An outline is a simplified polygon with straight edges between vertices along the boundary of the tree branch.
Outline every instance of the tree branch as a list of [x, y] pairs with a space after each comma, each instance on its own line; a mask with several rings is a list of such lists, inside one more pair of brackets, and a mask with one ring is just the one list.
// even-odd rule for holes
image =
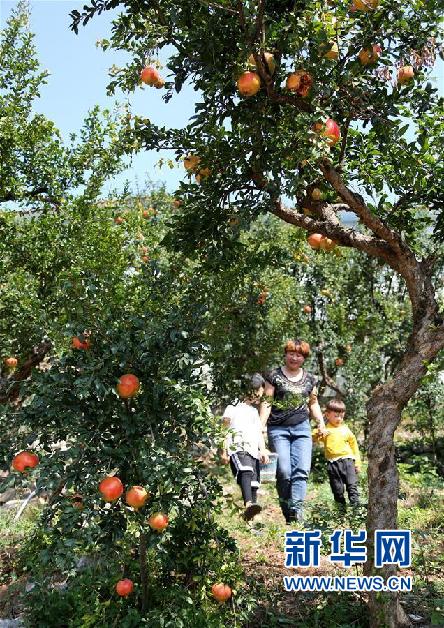
[[273, 87], [272, 91], [268, 95], [271, 100], [279, 104], [290, 104], [294, 106], [301, 111], [312, 113], [314, 111], [311, 105], [305, 100], [301, 97], [291, 94], [279, 94], [275, 92]]
[[348, 133], [350, 124], [352, 119], [350, 115], [349, 115], [343, 126], [341, 145], [339, 158], [338, 161], [339, 167], [341, 167], [344, 160], [347, 142]]
[[342, 398], [346, 396], [346, 394], [341, 388], [337, 386], [336, 382], [331, 378], [327, 372], [325, 364], [324, 355], [321, 347], [317, 352], [317, 356], [320, 372], [322, 377], [322, 381], [326, 383], [326, 385], [339, 394]]
[[253, 42], [258, 40], [262, 40], [264, 33], [264, 23], [265, 1], [263, 0], [258, 0], [258, 7], [256, 19], [256, 24], [255, 31], [253, 37]]
[[42, 194], [49, 194], [49, 190], [46, 186], [42, 186], [28, 191], [21, 195], [18, 195], [10, 193], [7, 193], [3, 195], [0, 195], [0, 203], [4, 202], [13, 201], [18, 202], [24, 200], [28, 197], [32, 198], [37, 197]]
[[[31, 354], [19, 369], [8, 378], [2, 382], [2, 386], [0, 388], [0, 403], [4, 403], [16, 400], [18, 396], [21, 382], [28, 378], [31, 374], [32, 368], [40, 364], [52, 347], [52, 343], [48, 340], [45, 340], [33, 348]], [[3, 391], [2, 388], [7, 390]]]
[[[253, 51], [253, 57], [255, 61], [256, 69], [261, 79], [264, 83], [267, 91], [267, 96], [273, 102], [280, 104], [289, 104], [295, 107], [299, 110], [311, 113], [313, 109], [310, 104], [301, 97], [291, 94], [279, 94], [275, 91], [273, 80], [266, 62], [263, 49], [260, 53]], [[248, 37], [247, 43], [252, 46], [264, 33], [264, 24], [265, 0], [259, 0], [255, 27], [255, 31], [252, 37]], [[243, 32], [247, 32], [247, 27], [242, 2], [238, 2], [240, 21]]]
[[372, 231], [375, 235], [384, 240], [393, 250], [396, 254], [407, 253], [407, 248], [402, 241], [399, 235], [386, 226], [383, 222], [370, 211], [363, 201], [346, 186], [337, 170], [331, 164], [328, 160], [323, 160], [320, 164], [320, 168], [327, 180], [346, 203], [349, 207], [360, 219], [362, 223]]
[[[322, 160], [320, 167], [325, 177], [353, 212], [360, 218], [361, 222], [380, 238], [391, 251], [391, 256], [383, 256], [392, 268], [397, 271], [405, 280], [412, 305], [414, 322], [418, 323], [424, 316], [425, 307], [433, 302], [435, 311], [436, 306], [430, 272], [423, 268], [408, 245], [403, 241], [400, 235], [391, 229], [379, 218], [372, 213], [360, 197], [349, 190], [338, 173], [328, 160]], [[369, 249], [362, 248], [371, 254]]]
[[400, 209], [409, 199], [410, 198], [410, 194], [407, 194], [407, 193], [400, 196], [393, 206], [393, 210], [396, 211]]
[[237, 3], [239, 20], [242, 32], [245, 33], [247, 32], [247, 28], [244, 10], [243, 4], [242, 0], [238, 0]]
[[326, 205], [322, 210], [324, 220], [319, 220], [315, 218], [307, 216], [291, 209], [285, 208], [278, 198], [273, 203], [271, 212], [286, 222], [302, 228], [306, 230], [310, 233], [320, 233], [334, 240], [343, 246], [353, 247], [376, 257], [382, 258], [392, 267], [397, 269], [398, 259], [385, 241], [358, 232], [352, 229], [343, 226], [340, 222], [331, 206]]

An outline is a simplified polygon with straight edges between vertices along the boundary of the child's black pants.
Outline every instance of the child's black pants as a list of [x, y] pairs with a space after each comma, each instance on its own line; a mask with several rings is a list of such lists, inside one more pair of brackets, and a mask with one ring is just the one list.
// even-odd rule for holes
[[351, 505], [359, 505], [358, 479], [355, 469], [355, 460], [348, 458], [344, 458], [332, 462], [328, 462], [327, 469], [331, 488], [335, 501], [341, 504], [347, 504], [344, 495], [344, 486], [346, 487], [350, 502]]
[[250, 502], [257, 503], [257, 492], [259, 485], [260, 479], [259, 460], [253, 457], [246, 452], [237, 452], [230, 456], [230, 466], [234, 476], [241, 489], [244, 503]]

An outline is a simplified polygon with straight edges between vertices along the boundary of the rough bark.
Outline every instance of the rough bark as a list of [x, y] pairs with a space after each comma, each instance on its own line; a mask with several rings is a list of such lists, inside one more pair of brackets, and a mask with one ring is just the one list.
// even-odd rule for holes
[[[442, 329], [435, 328], [430, 319], [436, 308], [433, 295], [429, 294], [428, 306], [424, 309], [421, 324], [416, 324], [408, 343], [408, 347], [400, 366], [392, 380], [375, 388], [367, 405], [369, 427], [368, 448], [368, 475], [369, 497], [367, 524], [368, 546], [368, 560], [364, 567], [367, 575], [379, 573], [386, 579], [397, 572], [396, 566], [389, 565], [379, 570], [374, 569], [374, 553], [373, 543], [374, 531], [378, 529], [397, 529], [397, 502], [399, 490], [399, 479], [395, 460], [394, 433], [400, 421], [402, 410], [418, 388], [426, 372], [427, 364], [435, 358], [444, 345]], [[411, 625], [399, 602], [399, 595], [394, 593], [371, 593], [369, 599], [370, 628], [399, 628]]]
[[[374, 568], [374, 556], [373, 537], [375, 529], [397, 529], [398, 474], [394, 454], [393, 434], [399, 422], [401, 415], [394, 402], [387, 407], [383, 386], [371, 398], [367, 406], [370, 428], [369, 432], [368, 469], [369, 496], [367, 522], [368, 554], [368, 560], [364, 567], [366, 575], [381, 574], [385, 579], [396, 574], [396, 566], [387, 566], [380, 570]], [[399, 596], [394, 593], [369, 594], [369, 602], [370, 628], [397, 628], [410, 625], [399, 603]]]

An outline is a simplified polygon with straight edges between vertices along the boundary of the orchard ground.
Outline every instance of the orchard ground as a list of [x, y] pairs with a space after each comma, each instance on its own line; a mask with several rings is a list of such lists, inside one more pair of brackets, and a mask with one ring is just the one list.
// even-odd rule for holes
[[[347, 570], [328, 561], [327, 544], [322, 547], [320, 568], [290, 570], [284, 567], [284, 535], [289, 529], [285, 525], [277, 503], [274, 483], [263, 483], [260, 490], [260, 501], [264, 508], [262, 514], [251, 524], [244, 523], [241, 517], [243, 506], [239, 490], [232, 478], [229, 468], [213, 460], [209, 466], [209, 472], [216, 475], [223, 486], [224, 508], [217, 521], [236, 539], [244, 572], [244, 580], [240, 587], [251, 594], [256, 602], [245, 628], [282, 626], [313, 627], [364, 627], [368, 625], [366, 618], [366, 593], [324, 593], [319, 592], [287, 593], [283, 587], [283, 575], [359, 575], [363, 572], [358, 566]], [[413, 591], [401, 595], [402, 603], [413, 625], [423, 627], [444, 625], [444, 483], [426, 455], [411, 455], [408, 463], [400, 463], [399, 528], [412, 530], [412, 567], [402, 570], [402, 575], [411, 575], [414, 579]], [[18, 521], [13, 520], [19, 504], [0, 508], [0, 618], [13, 618], [21, 615], [23, 609], [19, 594], [30, 588], [32, 581], [32, 552], [26, 543], [38, 518], [43, 504], [34, 499]], [[354, 531], [365, 528], [365, 508], [355, 514], [340, 514], [335, 507], [327, 480], [325, 464], [319, 449], [315, 449], [306, 510], [307, 514], [306, 529], [320, 529], [327, 536], [333, 529], [348, 528]], [[416, 434], [406, 429], [400, 431], [397, 444], [400, 451], [409, 448], [412, 453], [419, 442]], [[366, 466], [359, 479], [363, 503], [366, 499]], [[63, 587], [54, 573], [54, 586]]]

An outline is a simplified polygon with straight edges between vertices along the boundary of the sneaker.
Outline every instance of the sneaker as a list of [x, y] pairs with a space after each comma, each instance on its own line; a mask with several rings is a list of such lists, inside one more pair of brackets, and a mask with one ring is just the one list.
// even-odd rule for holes
[[251, 520], [258, 514], [262, 511], [262, 507], [258, 504], [254, 504], [250, 502], [249, 501], [246, 505], [243, 516], [245, 521], [249, 521]]
[[285, 516], [286, 524], [288, 525], [292, 523], [296, 522], [296, 512], [294, 509], [290, 509], [286, 515]]
[[304, 511], [293, 508], [291, 508], [288, 513], [287, 517], [286, 518], [286, 524], [289, 525], [296, 523], [303, 524], [304, 519], [303, 516], [303, 512]]

